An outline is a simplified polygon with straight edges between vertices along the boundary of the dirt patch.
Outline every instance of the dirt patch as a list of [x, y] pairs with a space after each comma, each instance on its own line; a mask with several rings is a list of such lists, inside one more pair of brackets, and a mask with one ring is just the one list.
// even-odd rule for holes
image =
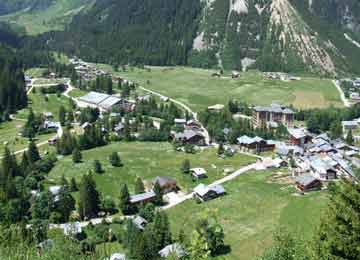
[[282, 172], [278, 172], [273, 174], [268, 177], [267, 176], [266, 182], [269, 183], [274, 183], [284, 185], [289, 185], [294, 184], [294, 182], [291, 176], [287, 173]]

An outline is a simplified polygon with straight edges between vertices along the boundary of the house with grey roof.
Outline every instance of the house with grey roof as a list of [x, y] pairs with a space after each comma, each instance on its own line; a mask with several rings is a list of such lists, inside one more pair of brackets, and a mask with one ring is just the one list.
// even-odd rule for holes
[[321, 189], [322, 185], [321, 181], [312, 176], [308, 175], [303, 175], [305, 176], [301, 176], [296, 179], [296, 186], [299, 190], [303, 192], [307, 192]]
[[289, 138], [289, 143], [292, 145], [301, 146], [299, 147], [304, 147], [307, 143], [311, 142], [312, 138], [312, 137], [306, 128], [288, 128]]
[[153, 192], [155, 191], [149, 191], [144, 193], [133, 195], [130, 196], [130, 203], [133, 204], [144, 204], [152, 201], [156, 196], [157, 195]]
[[148, 221], [140, 216], [136, 216], [136, 217], [132, 219], [133, 224], [140, 230], [143, 231], [148, 223]]
[[158, 253], [162, 258], [166, 258], [172, 256], [174, 256], [178, 258], [179, 259], [187, 255], [187, 254], [183, 246], [177, 243], [172, 244], [168, 245], [158, 252]]
[[213, 185], [207, 186], [203, 184], [200, 184], [194, 188], [194, 193], [197, 198], [198, 198], [202, 201], [207, 201], [216, 198], [225, 194], [226, 192], [222, 185]]
[[258, 153], [267, 151], [271, 151], [275, 150], [276, 145], [275, 142], [265, 140], [260, 137], [257, 136], [252, 138], [245, 135], [240, 137], [237, 140], [242, 150], [244, 150], [248, 152], [254, 152]]
[[199, 146], [205, 145], [205, 138], [202, 132], [188, 129], [186, 129], [182, 132], [172, 132], [171, 134], [174, 140], [174, 141], [179, 142], [185, 144], [201, 145]]
[[313, 175], [317, 178], [321, 180], [332, 180], [337, 178], [337, 172], [335, 168], [330, 162], [323, 160], [319, 157], [315, 156], [315, 157], [310, 158], [310, 165]]
[[115, 253], [113, 254], [112, 254], [109, 260], [126, 260], [126, 255], [124, 254], [119, 253]]

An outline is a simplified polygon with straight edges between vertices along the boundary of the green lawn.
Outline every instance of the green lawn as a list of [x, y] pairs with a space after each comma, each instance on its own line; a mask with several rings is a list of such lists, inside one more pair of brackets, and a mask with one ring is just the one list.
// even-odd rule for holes
[[[49, 175], [50, 179], [58, 182], [63, 174], [68, 178], [74, 177], [79, 181], [84, 174], [93, 169], [93, 161], [96, 159], [100, 160], [105, 171], [103, 174], [94, 174], [95, 180], [100, 191], [105, 195], [110, 195], [116, 200], [119, 194], [119, 190], [122, 183], [128, 183], [131, 194], [134, 189], [134, 185], [136, 177], [140, 177], [145, 181], [150, 182], [157, 176], [170, 176], [175, 178], [182, 189], [186, 190], [197, 185], [197, 182], [193, 182], [190, 175], [184, 175], [180, 170], [182, 161], [186, 158], [190, 159], [191, 167], [204, 167], [208, 172], [209, 179], [202, 180], [207, 184], [223, 177], [223, 169], [229, 167], [237, 169], [245, 165], [255, 162], [255, 158], [245, 155], [238, 154], [232, 158], [225, 159], [221, 159], [217, 157], [215, 149], [209, 149], [198, 153], [194, 155], [190, 155], [174, 151], [172, 145], [168, 143], [158, 143], [136, 142], [126, 143], [113, 143], [106, 146], [86, 151], [83, 152], [83, 163], [78, 164], [74, 164], [70, 155], [60, 159]], [[114, 151], [119, 152], [121, 158], [124, 163], [124, 167], [118, 168], [112, 167], [108, 160], [109, 155]], [[213, 163], [217, 168], [212, 168]]]
[[77, 89], [72, 90], [70, 93], [69, 91], [69, 96], [70, 96], [74, 98], [82, 97], [83, 96], [87, 94], [88, 92], [88, 91]]
[[32, 78], [36, 78], [43, 77], [43, 73], [47, 71], [47, 69], [45, 68], [32, 68], [27, 70], [26, 69], [25, 75], [30, 76]]
[[240, 176], [236, 179], [223, 185], [227, 192], [226, 196], [201, 204], [197, 204], [194, 200], [188, 201], [168, 211], [173, 231], [176, 236], [182, 227], [188, 235], [193, 230], [197, 215], [207, 209], [217, 209], [220, 222], [224, 228], [226, 244], [230, 245], [231, 251], [229, 254], [225, 255], [225, 259], [238, 260], [251, 260], [262, 254], [265, 249], [271, 246], [273, 233], [281, 226], [287, 227], [292, 232], [300, 237], [307, 239], [311, 238], [316, 227], [319, 223], [321, 210], [326, 207], [327, 197], [325, 192], [319, 192], [310, 194], [303, 196], [294, 196], [292, 188], [283, 188], [282, 190], [283, 185], [267, 182], [267, 178], [272, 172], [253, 172]]
[[[112, 67], [108, 65], [97, 65], [101, 68], [139, 83], [144, 87], [157, 91], [164, 95], [174, 98], [189, 105], [194, 109], [198, 111], [215, 104], [220, 103], [224, 104], [233, 98], [253, 104], [262, 105], [267, 105], [273, 102], [278, 102], [284, 104], [292, 104], [296, 107], [303, 108], [335, 106], [342, 106], [340, 96], [330, 80], [315, 78], [303, 78], [302, 80], [289, 82], [264, 80], [262, 73], [255, 71], [241, 73], [241, 79], [234, 80], [230, 78], [216, 78], [210, 77], [213, 71], [186, 67], [174, 67], [170, 68], [158, 67], [151, 67], [151, 71], [136, 69], [130, 69], [126, 72], [114, 72]], [[146, 84], [149, 79], [150, 84]]]

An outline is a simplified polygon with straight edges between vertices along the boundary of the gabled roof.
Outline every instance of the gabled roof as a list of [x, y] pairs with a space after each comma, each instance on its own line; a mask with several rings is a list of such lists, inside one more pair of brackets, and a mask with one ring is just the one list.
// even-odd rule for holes
[[301, 184], [299, 185], [305, 186], [305, 187], [309, 185], [315, 181], [317, 181], [317, 179], [312, 176], [308, 175], [303, 176], [299, 177], [296, 179], [296, 183]]
[[137, 203], [152, 199], [153, 198], [157, 195], [152, 191], [148, 192], [139, 194], [133, 195], [130, 196], [130, 203]]
[[176, 180], [170, 177], [166, 176], [158, 176], [153, 180], [153, 184], [157, 183], [161, 186], [159, 187], [164, 187], [170, 185], [175, 185], [177, 184]]
[[148, 221], [140, 216], [137, 216], [137, 217], [132, 220], [132, 221], [136, 227], [137, 226], [140, 230], [143, 230], [145, 225], [149, 222]]
[[101, 103], [103, 101], [109, 97], [109, 95], [103, 93], [95, 92], [90, 92], [84, 96], [80, 97], [79, 100], [85, 102], [97, 105]]
[[64, 234], [67, 235], [73, 235], [80, 234], [82, 231], [81, 223], [79, 222], [76, 222], [72, 223], [66, 223], [64, 226]]
[[207, 186], [203, 184], [200, 184], [194, 188], [194, 192], [201, 197], [205, 196], [208, 193], [212, 191], [216, 193], [217, 195], [221, 195], [225, 193], [226, 192], [222, 185], [215, 185]]
[[101, 107], [108, 110], [109, 109], [110, 109], [117, 104], [121, 102], [121, 99], [118, 98], [113, 96], [110, 96], [98, 104]]
[[205, 169], [201, 168], [193, 168], [189, 170], [191, 171], [193, 175], [198, 176], [203, 176], [207, 174], [205, 173], [207, 173]]
[[126, 255], [124, 254], [119, 253], [115, 253], [111, 255], [110, 260], [126, 260]]
[[187, 254], [183, 247], [179, 244], [178, 243], [174, 243], [174, 244], [169, 245], [165, 247], [161, 250], [158, 252], [161, 257], [166, 258], [171, 255], [174, 254], [178, 257], [183, 257]]
[[290, 135], [297, 139], [306, 138], [304, 137], [308, 136], [308, 134], [307, 130], [304, 128], [289, 128], [288, 131]]

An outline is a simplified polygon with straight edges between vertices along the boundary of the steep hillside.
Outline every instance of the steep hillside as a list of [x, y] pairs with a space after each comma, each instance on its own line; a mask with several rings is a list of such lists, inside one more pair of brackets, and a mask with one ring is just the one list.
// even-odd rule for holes
[[[13, 28], [20, 32], [33, 35], [56, 30], [64, 30], [67, 25], [71, 23], [73, 17], [82, 11], [86, 11], [92, 5], [95, 0], [20, 0], [22, 1], [14, 0], [5, 0], [5, 2], [0, 5], [0, 21], [8, 22]], [[1, 8], [2, 6], [12, 7], [6, 12], [1, 13]], [[6, 1], [12, 4], [7, 6]]]
[[[62, 32], [45, 34], [35, 40], [36, 46], [43, 48], [49, 48], [81, 56], [89, 60], [98, 61], [114, 64], [135, 63], [144, 63], [156, 65], [165, 65], [184, 64], [202, 68], [241, 69], [253, 67], [268, 71], [309, 72], [328, 75], [336, 75], [350, 72], [360, 75], [360, 19], [358, 15], [360, 8], [360, 1], [354, 0], [206, 0], [150, 0], [97, 0], [94, 5], [89, 5], [89, 0], [56, 0], [55, 6], [65, 6], [71, 2], [73, 7], [80, 6], [77, 12], [70, 12], [70, 20], [74, 17], [71, 24]], [[60, 18], [56, 16], [57, 8], [47, 20], [37, 20], [38, 23], [47, 25], [42, 31], [62, 28], [53, 24], [58, 24]], [[69, 19], [65, 19], [61, 27], [65, 27]], [[24, 15], [19, 15], [17, 19], [22, 20]], [[42, 11], [40, 18], [48, 11]], [[31, 21], [28, 26], [32, 26]]]

